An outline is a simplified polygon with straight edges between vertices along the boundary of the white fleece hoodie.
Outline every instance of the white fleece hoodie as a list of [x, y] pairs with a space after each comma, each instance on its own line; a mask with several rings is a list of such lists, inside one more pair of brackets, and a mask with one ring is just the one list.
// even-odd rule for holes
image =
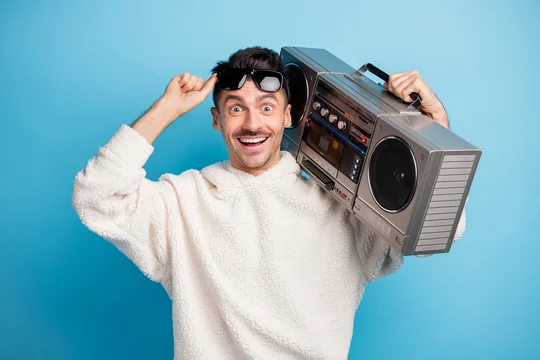
[[354, 315], [367, 283], [396, 271], [403, 264], [403, 257], [370, 231], [312, 181], [303, 179], [298, 164], [288, 152], [282, 152], [279, 163], [257, 177], [231, 167], [229, 161], [208, 166], [201, 171], [189, 170], [179, 175], [163, 174], [156, 183], [147, 179], [143, 167], [154, 148], [138, 132], [123, 124], [113, 137], [75, 178], [73, 205], [84, 224], [91, 230], [111, 242], [135, 263], [147, 277], [162, 284], [172, 300], [175, 359], [347, 359], [352, 334]]

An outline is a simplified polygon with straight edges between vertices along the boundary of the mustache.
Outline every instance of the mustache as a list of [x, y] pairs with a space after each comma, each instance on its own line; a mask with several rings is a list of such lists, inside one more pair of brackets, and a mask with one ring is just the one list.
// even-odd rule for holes
[[272, 135], [271, 134], [259, 131], [242, 130], [234, 134], [234, 137], [238, 138], [239, 137], [269, 137]]

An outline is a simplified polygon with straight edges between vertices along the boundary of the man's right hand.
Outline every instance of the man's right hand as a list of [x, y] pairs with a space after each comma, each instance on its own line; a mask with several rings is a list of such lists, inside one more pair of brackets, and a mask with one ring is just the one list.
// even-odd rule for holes
[[170, 82], [161, 98], [158, 100], [158, 104], [162, 105], [170, 112], [170, 116], [173, 120], [190, 111], [203, 102], [212, 91], [218, 79], [214, 73], [205, 83], [202, 77], [193, 76], [188, 73], [183, 73], [183, 74], [175, 76]]
[[168, 85], [163, 95], [152, 105], [150, 109], [131, 126], [135, 130], [145, 138], [149, 144], [153, 144], [157, 137], [173, 122], [182, 115], [190, 111], [204, 101], [207, 96], [211, 93], [217, 81], [216, 74], [212, 75], [205, 83], [202, 78], [185, 73], [174, 77]]

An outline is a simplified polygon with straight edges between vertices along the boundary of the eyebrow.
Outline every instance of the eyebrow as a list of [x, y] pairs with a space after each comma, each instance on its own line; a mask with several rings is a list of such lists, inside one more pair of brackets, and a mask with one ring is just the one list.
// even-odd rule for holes
[[[269, 98], [274, 99], [277, 103], [278, 101], [278, 100], [276, 96], [272, 93], [268, 93], [262, 95], [257, 98], [257, 103], [259, 103], [263, 100]], [[228, 95], [225, 97], [224, 104], [228, 102], [226, 101], [232, 100], [236, 100], [243, 103], [244, 101], [244, 99], [238, 96], [234, 95]]]

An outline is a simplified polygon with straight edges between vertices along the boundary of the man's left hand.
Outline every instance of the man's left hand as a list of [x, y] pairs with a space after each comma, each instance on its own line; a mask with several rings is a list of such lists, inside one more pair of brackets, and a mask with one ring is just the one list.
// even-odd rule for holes
[[421, 104], [418, 108], [422, 113], [430, 117], [435, 121], [444, 127], [449, 128], [448, 119], [447, 114], [442, 104], [432, 90], [427, 85], [417, 70], [413, 70], [406, 72], [393, 74], [389, 76], [389, 80], [383, 84], [385, 88], [406, 102], [414, 102], [410, 95], [413, 91], [419, 94], [422, 100]]

